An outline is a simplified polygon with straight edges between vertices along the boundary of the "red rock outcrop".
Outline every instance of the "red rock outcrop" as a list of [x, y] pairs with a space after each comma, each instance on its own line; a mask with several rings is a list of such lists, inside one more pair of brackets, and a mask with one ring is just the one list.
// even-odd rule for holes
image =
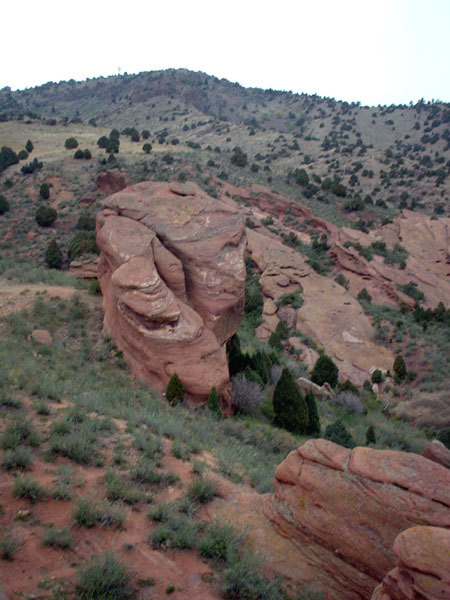
[[[374, 331], [369, 318], [355, 297], [331, 278], [319, 275], [306, 262], [305, 257], [278, 241], [254, 230], [247, 228], [248, 248], [253, 260], [261, 271], [260, 284], [265, 296], [276, 300], [286, 293], [300, 291], [304, 303], [297, 312], [296, 329], [312, 338], [316, 343], [325, 348], [326, 353], [331, 356], [339, 368], [342, 379], [348, 379], [361, 386], [366, 379], [370, 379], [370, 369], [377, 368], [386, 371], [392, 368], [394, 357], [387, 349], [374, 343]], [[279, 313], [270, 316], [263, 314], [264, 321], [257, 333], [265, 342], [277, 325]]]
[[448, 600], [450, 596], [450, 530], [436, 527], [417, 526], [402, 532], [395, 540], [393, 550], [397, 558], [397, 566], [386, 575], [383, 581], [375, 590], [372, 596], [372, 600]]
[[427, 458], [444, 466], [450, 469], [450, 451], [443, 443], [438, 440], [433, 440], [432, 442], [428, 443], [424, 450], [423, 455]]
[[101, 172], [96, 176], [95, 181], [96, 186], [100, 191], [108, 193], [114, 193], [124, 189], [129, 185], [129, 176], [126, 170], [111, 170]]
[[100, 249], [99, 277], [104, 299], [105, 323], [133, 372], [162, 391], [173, 373], [178, 373], [189, 397], [205, 401], [213, 385], [222, 394], [226, 393], [229, 376], [224, 344], [238, 328], [243, 311], [245, 274], [244, 255], [246, 241], [243, 221], [238, 211], [207, 195], [194, 184], [141, 182], [103, 200], [103, 210], [97, 217], [97, 242]]
[[[327, 590], [329, 599], [361, 600], [370, 598], [375, 587], [395, 565], [395, 555], [392, 549], [395, 538], [403, 531], [417, 525], [430, 525], [450, 529], [450, 470], [421, 456], [410, 453], [364, 448], [346, 449], [326, 440], [321, 439], [307, 441], [301, 448], [289, 454], [275, 472], [275, 493], [266, 498], [265, 512], [279, 533], [289, 539], [297, 549], [287, 560], [303, 566], [299, 570], [299, 581], [305, 581], [305, 572], [309, 574], [309, 581], [317, 581]], [[295, 570], [285, 566], [285, 574], [295, 579]]]
[[75, 260], [71, 262], [69, 266], [69, 272], [76, 277], [87, 279], [93, 279], [97, 278], [98, 274], [98, 259]]
[[[331, 252], [342, 271], [349, 280], [351, 292], [356, 295], [364, 286], [372, 296], [375, 303], [396, 305], [400, 302], [413, 307], [414, 300], [397, 289], [397, 285], [404, 285], [412, 281], [424, 292], [426, 299], [424, 306], [434, 308], [442, 301], [446, 307], [450, 307], [450, 218], [433, 219], [422, 213], [405, 210], [391, 223], [368, 234], [344, 227], [338, 230], [333, 239], [334, 243]], [[384, 241], [389, 249], [399, 244], [406, 249], [408, 256], [403, 267], [386, 264], [383, 257], [374, 254], [372, 260], [368, 261], [353, 247], [345, 247], [346, 242], [358, 243], [367, 248], [375, 241]]]

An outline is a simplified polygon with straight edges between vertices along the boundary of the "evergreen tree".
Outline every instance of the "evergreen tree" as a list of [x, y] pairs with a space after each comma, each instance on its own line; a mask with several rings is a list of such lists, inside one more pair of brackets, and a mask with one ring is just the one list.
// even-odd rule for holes
[[210, 392], [207, 403], [208, 407], [211, 411], [213, 413], [219, 417], [223, 416], [221, 412], [219, 398], [215, 387], [213, 387]]
[[366, 445], [375, 444], [376, 442], [376, 438], [375, 429], [373, 425], [369, 425], [369, 426], [366, 431]]
[[327, 382], [333, 387], [337, 386], [338, 381], [338, 377], [339, 371], [337, 367], [334, 363], [331, 358], [324, 354], [317, 359], [311, 374], [311, 380], [318, 385], [322, 386], [323, 384]]
[[289, 369], [285, 367], [282, 372], [274, 391], [273, 397], [274, 423], [283, 428], [294, 433], [301, 434], [305, 433], [308, 427], [309, 422], [308, 415], [308, 406], [296, 383], [294, 378]]
[[49, 268], [58, 269], [62, 266], [63, 258], [60, 248], [55, 239], [53, 239], [47, 247], [45, 255], [45, 262]]
[[305, 433], [312, 435], [320, 435], [320, 419], [318, 411], [317, 404], [314, 394], [310, 390], [305, 396], [305, 400], [308, 408], [308, 412], [309, 422]]
[[169, 403], [173, 405], [177, 404], [182, 402], [184, 398], [184, 387], [180, 379], [175, 372], [170, 379], [166, 391], [166, 397]]
[[57, 217], [57, 211], [51, 207], [45, 206], [40, 206], [36, 212], [35, 217], [37, 224], [43, 227], [47, 227], [52, 226]]
[[340, 420], [338, 420], [327, 427], [325, 431], [325, 439], [326, 439], [347, 448], [355, 448], [355, 443], [351, 435], [347, 430]]
[[48, 184], [46, 183], [42, 183], [40, 187], [40, 197], [45, 200], [49, 199], [50, 193], [50, 189]]
[[10, 207], [8, 200], [2, 195], [0, 195], [0, 215], [2, 215], [9, 211]]
[[402, 355], [398, 354], [395, 359], [394, 362], [393, 369], [395, 376], [396, 380], [400, 382], [405, 380], [404, 379], [406, 378], [407, 374], [407, 369], [405, 361]]
[[29, 154], [30, 153], [31, 153], [34, 147], [31, 141], [32, 140], [27, 140], [26, 145], [25, 143], [25, 148]]
[[244, 357], [241, 351], [239, 338], [237, 334], [234, 334], [227, 343], [226, 348], [227, 350], [228, 364], [230, 376], [231, 377], [243, 370], [245, 367], [246, 362]]

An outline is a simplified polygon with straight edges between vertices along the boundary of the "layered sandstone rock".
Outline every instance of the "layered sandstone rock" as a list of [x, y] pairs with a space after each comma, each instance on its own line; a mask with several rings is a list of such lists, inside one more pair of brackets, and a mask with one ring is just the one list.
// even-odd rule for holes
[[450, 469], [450, 451], [443, 443], [438, 440], [433, 440], [432, 442], [428, 443], [424, 450], [423, 455], [427, 458], [444, 466]]
[[[247, 229], [248, 251], [261, 272], [260, 283], [263, 292], [266, 297], [276, 300], [284, 294], [299, 291], [304, 303], [296, 313], [295, 329], [300, 332], [309, 336], [331, 356], [339, 368], [341, 379], [349, 379], [358, 385], [362, 385], [366, 379], [370, 379], [370, 370], [376, 368], [386, 371], [392, 368], [394, 357], [387, 349], [374, 343], [374, 331], [370, 321], [360, 304], [345, 288], [337, 284], [333, 279], [319, 275], [306, 262], [305, 257], [278, 241], [251, 229]], [[265, 342], [275, 329], [278, 319], [278, 313], [270, 316], [263, 314], [263, 323], [257, 331], [258, 336]]]
[[[328, 597], [333, 599], [360, 600], [370, 598], [375, 587], [395, 565], [395, 555], [392, 549], [395, 538], [403, 531], [417, 525], [429, 525], [450, 529], [450, 470], [421, 456], [410, 453], [360, 448], [349, 450], [328, 441], [321, 439], [308, 441], [298, 450], [291, 452], [275, 472], [275, 493], [266, 498], [265, 513], [273, 523], [277, 532], [291, 541], [296, 549], [287, 560], [292, 566], [286, 565], [282, 573], [300, 582], [315, 581], [328, 591]], [[294, 564], [301, 565], [296, 576]]]
[[393, 550], [397, 558], [397, 566], [386, 575], [381, 584], [377, 587], [372, 596], [372, 600], [442, 600], [450, 598], [450, 530], [436, 527], [417, 526], [409, 529], [401, 533], [394, 542]]
[[205, 401], [213, 385], [219, 393], [225, 394], [229, 377], [224, 344], [238, 328], [244, 305], [245, 266], [243, 258], [246, 240], [242, 218], [237, 211], [205, 194], [194, 184], [141, 182], [103, 200], [103, 210], [97, 217], [97, 242], [100, 249], [99, 277], [104, 299], [105, 323], [133, 372], [160, 390], [164, 390], [172, 374], [176, 372], [183, 382], [189, 397]]
[[129, 185], [129, 176], [127, 171], [114, 169], [109, 171], [102, 171], [96, 176], [95, 181], [96, 186], [100, 191], [108, 193], [114, 193], [124, 189]]

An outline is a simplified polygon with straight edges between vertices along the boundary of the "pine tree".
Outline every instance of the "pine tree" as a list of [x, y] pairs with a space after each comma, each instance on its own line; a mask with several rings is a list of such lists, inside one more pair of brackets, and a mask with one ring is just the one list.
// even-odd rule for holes
[[366, 431], [366, 445], [375, 444], [376, 442], [376, 438], [375, 429], [373, 425], [369, 425], [369, 426]]
[[31, 153], [34, 147], [31, 141], [32, 140], [27, 140], [26, 145], [25, 143], [25, 148], [29, 154], [30, 153]]
[[311, 374], [311, 380], [318, 385], [322, 386], [325, 382], [329, 383], [333, 387], [337, 386], [338, 381], [338, 377], [339, 371], [337, 367], [329, 356], [322, 354], [317, 360], [314, 366], [313, 370]]
[[314, 395], [310, 390], [305, 396], [305, 400], [308, 408], [308, 412], [309, 422], [305, 433], [312, 435], [320, 435], [320, 419], [317, 406], [316, 400]]
[[407, 374], [407, 370], [405, 361], [402, 355], [398, 354], [395, 359], [394, 362], [393, 369], [395, 376], [396, 380], [400, 382], [404, 380], [406, 378]]
[[212, 413], [220, 417], [222, 416], [219, 399], [215, 386], [211, 390], [209, 395], [207, 404]]
[[273, 396], [274, 423], [283, 428], [294, 433], [301, 434], [306, 432], [309, 423], [308, 414], [308, 406], [296, 383], [294, 378], [289, 369], [285, 367], [275, 388]]
[[173, 405], [177, 404], [182, 402], [184, 398], [184, 387], [180, 379], [175, 372], [170, 379], [166, 391], [166, 397], [169, 403]]
[[329, 425], [326, 429], [324, 438], [335, 443], [348, 448], [355, 448], [355, 443], [351, 435], [347, 430], [340, 420], [337, 421]]
[[42, 183], [40, 187], [40, 197], [45, 200], [49, 199], [50, 193], [50, 189], [48, 184], [46, 183]]
[[55, 239], [53, 239], [49, 244], [46, 250], [45, 257], [45, 262], [49, 268], [59, 269], [61, 266], [63, 261], [63, 257], [60, 249]]

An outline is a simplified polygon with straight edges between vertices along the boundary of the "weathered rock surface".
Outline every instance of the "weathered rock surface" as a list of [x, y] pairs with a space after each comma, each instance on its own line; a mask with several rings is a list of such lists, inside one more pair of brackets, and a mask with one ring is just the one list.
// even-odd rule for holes
[[427, 458], [444, 466], [450, 470], [450, 451], [443, 443], [438, 440], [434, 440], [425, 447], [423, 455]]
[[246, 240], [242, 218], [237, 211], [207, 195], [194, 184], [141, 182], [103, 200], [103, 210], [97, 217], [97, 242], [100, 249], [99, 277], [104, 299], [105, 323], [133, 372], [159, 389], [164, 390], [172, 374], [176, 372], [184, 383], [188, 396], [205, 401], [213, 385], [221, 393], [225, 393], [229, 377], [224, 344], [238, 328], [244, 305], [245, 266], [243, 258]]
[[372, 600], [448, 600], [450, 596], [450, 530], [436, 527], [417, 526], [406, 530], [397, 537], [394, 543], [393, 549], [397, 559], [397, 566], [386, 575], [383, 581], [375, 590], [372, 596]]
[[[266, 497], [265, 512], [280, 534], [290, 540], [297, 550], [285, 558], [287, 563], [300, 565], [298, 580], [305, 582], [304, 574], [308, 572], [309, 581], [320, 582], [330, 598], [338, 600], [358, 600], [370, 598], [375, 587], [395, 565], [395, 555], [392, 549], [395, 538], [403, 531], [417, 525], [429, 525], [450, 529], [450, 470], [421, 456], [410, 453], [359, 448], [349, 450], [323, 439], [307, 441], [301, 448], [289, 454], [275, 472], [275, 493]], [[295, 569], [285, 565], [284, 574], [295, 579]]]
[[98, 265], [99, 259], [74, 260], [70, 263], [69, 268], [69, 272], [76, 277], [87, 279], [93, 279], [97, 278], [98, 274]]
[[[434, 308], [442, 301], [446, 307], [450, 307], [450, 218], [442, 218], [434, 220], [422, 213], [405, 210], [392, 223], [368, 234], [344, 227], [334, 232], [332, 252], [338, 265], [349, 280], [351, 292], [355, 295], [365, 286], [376, 304], [396, 304], [400, 302], [413, 307], [414, 300], [397, 289], [397, 285], [406, 285], [412, 280], [426, 296], [424, 306]], [[386, 264], [383, 257], [374, 255], [371, 261], [366, 260], [354, 247], [344, 247], [346, 242], [358, 243], [367, 248], [376, 240], [385, 242], [388, 248], [392, 249], [398, 243], [409, 253], [403, 269], [397, 265]]]
[[126, 170], [119, 170], [113, 169], [115, 170], [105, 171], [100, 173], [96, 176], [95, 181], [96, 186], [100, 191], [108, 193], [114, 193], [124, 189], [129, 185], [129, 176]]
[[[300, 291], [304, 303], [297, 312], [296, 330], [308, 335], [331, 356], [339, 368], [341, 379], [349, 379], [360, 386], [369, 378], [370, 369], [374, 367], [386, 371], [392, 368], [394, 357], [386, 348], [379, 346], [373, 342], [374, 332], [370, 321], [357, 300], [344, 288], [329, 278], [317, 274], [306, 262], [304, 257], [292, 249], [273, 239], [251, 229], [247, 229], [248, 248], [254, 261], [261, 272], [260, 285], [265, 296], [275, 300], [286, 293]], [[266, 341], [271, 331], [264, 314], [264, 323], [257, 332], [258, 337]]]

